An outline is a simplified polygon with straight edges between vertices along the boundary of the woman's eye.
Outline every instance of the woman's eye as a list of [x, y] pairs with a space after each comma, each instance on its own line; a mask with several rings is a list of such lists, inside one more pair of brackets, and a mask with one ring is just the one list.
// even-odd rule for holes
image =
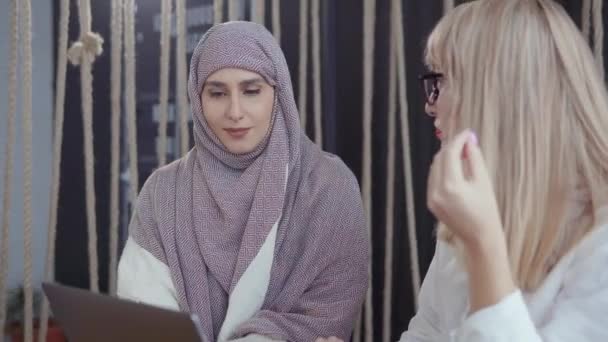
[[248, 89], [244, 91], [245, 96], [246, 95], [251, 96], [259, 95], [261, 91], [260, 89]]
[[217, 98], [221, 97], [225, 95], [225, 92], [220, 91], [216, 91], [212, 90], [213, 91], [209, 91], [209, 95], [213, 98]]

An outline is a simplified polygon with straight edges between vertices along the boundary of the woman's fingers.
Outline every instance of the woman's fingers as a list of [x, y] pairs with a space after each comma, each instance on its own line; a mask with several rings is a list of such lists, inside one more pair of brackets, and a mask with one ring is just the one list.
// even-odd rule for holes
[[470, 140], [473, 134], [470, 130], [465, 130], [454, 137], [445, 148], [445, 158], [443, 167], [445, 168], [444, 172], [445, 180], [449, 182], [460, 182], [465, 179], [465, 174], [463, 168], [463, 159], [467, 159], [467, 144]]
[[437, 209], [438, 199], [437, 185], [442, 175], [442, 171], [439, 164], [440, 164], [439, 159], [441, 158], [440, 153], [442, 152], [438, 152], [434, 157], [433, 161], [430, 167], [428, 180], [427, 183], [427, 207], [435, 214], [435, 210]]
[[487, 176], [487, 171], [485, 162], [480, 148], [477, 141], [477, 138], [473, 135], [469, 140], [466, 147], [468, 156], [465, 162], [470, 173], [472, 179], [479, 179], [479, 177]]

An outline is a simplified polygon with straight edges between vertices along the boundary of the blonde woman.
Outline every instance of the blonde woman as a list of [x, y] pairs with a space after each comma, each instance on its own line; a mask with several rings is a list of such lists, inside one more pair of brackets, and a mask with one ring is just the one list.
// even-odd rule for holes
[[405, 342], [435, 341], [500, 342], [608, 341], [608, 165], [608, 96], [600, 72], [582, 35], [561, 7], [551, 0], [481, 0], [459, 6], [442, 19], [429, 38], [425, 60], [433, 72], [423, 77], [427, 99], [426, 112], [433, 116], [442, 145], [432, 164], [428, 187], [428, 206], [440, 222], [437, 250], [421, 289], [418, 312], [401, 338]]

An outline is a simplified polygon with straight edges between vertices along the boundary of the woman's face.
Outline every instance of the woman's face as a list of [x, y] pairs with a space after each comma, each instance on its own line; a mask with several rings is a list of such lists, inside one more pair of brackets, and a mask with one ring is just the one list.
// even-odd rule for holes
[[200, 96], [205, 119], [214, 133], [227, 150], [236, 154], [243, 154], [253, 151], [265, 137], [269, 129], [274, 103], [274, 88], [268, 84], [262, 76], [254, 72], [233, 68], [225, 68], [211, 74], [207, 79], [204, 85]]
[[450, 127], [453, 123], [454, 118], [450, 117], [453, 104], [453, 96], [449, 86], [444, 77], [438, 77], [430, 87], [436, 95], [431, 94], [427, 97], [427, 101], [425, 105], [425, 110], [428, 115], [434, 118], [434, 125], [436, 129], [436, 134], [437, 138], [443, 141], [446, 137], [445, 134], [450, 131]]

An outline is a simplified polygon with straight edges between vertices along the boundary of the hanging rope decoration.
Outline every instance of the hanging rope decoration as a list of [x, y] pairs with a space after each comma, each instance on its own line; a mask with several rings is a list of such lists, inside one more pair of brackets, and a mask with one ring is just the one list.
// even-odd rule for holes
[[281, 44], [281, 32], [280, 11], [280, 0], [272, 0], [272, 24], [273, 34], [280, 46]]
[[[62, 156], [63, 128], [67, 64], [68, 29], [70, 8], [69, 10], [69, 0], [61, 0], [60, 5], [59, 32], [55, 95], [53, 142], [53, 163], [51, 177], [51, 184], [48, 231], [47, 242], [47, 252], [45, 264], [45, 280], [53, 283], [55, 275], [55, 252], [57, 213], [59, 195], [60, 175], [60, 167]], [[49, 308], [49, 304], [45, 296], [41, 308], [38, 341], [46, 341], [46, 337], [48, 328]]]
[[86, 0], [79, 0], [78, 4], [80, 27], [80, 40], [74, 43], [68, 52], [68, 57], [71, 63], [80, 66], [83, 122], [84, 142], [85, 176], [87, 222], [88, 232], [88, 242], [90, 287], [93, 292], [99, 292], [98, 275], [97, 244], [96, 213], [95, 208], [95, 194], [94, 169], [92, 115], [93, 110], [92, 85], [93, 80], [92, 69], [92, 64], [97, 56], [102, 53], [102, 46], [103, 40], [98, 34], [91, 32], [91, 18], [90, 1]]
[[594, 45], [594, 52], [598, 66], [599, 66], [602, 77], [603, 80], [604, 76], [604, 56], [603, 52], [604, 42], [603, 12], [603, 0], [593, 0], [593, 16], [594, 38], [593, 37]]
[[214, 11], [214, 24], [217, 24], [223, 22], [223, 10], [224, 0], [215, 0], [213, 1]]
[[177, 98], [179, 114], [180, 140], [180, 155], [183, 156], [188, 152], [190, 144], [190, 135], [188, 127], [189, 111], [186, 85], [187, 81], [186, 26], [186, 13], [185, 0], [176, 0], [177, 26], [177, 44], [176, 53], [177, 75], [176, 80]]
[[228, 17], [229, 21], [233, 21], [238, 20], [238, 13], [239, 15], [238, 6], [239, 0], [228, 0], [228, 12], [229, 10]]
[[0, 327], [4, 327], [6, 320], [7, 296], [6, 286], [7, 288], [9, 249], [10, 219], [12, 184], [14, 160], [13, 151], [15, 145], [17, 86], [18, 54], [18, 43], [19, 37], [18, 20], [19, 12], [17, 0], [12, 0], [11, 5], [10, 40], [8, 78], [8, 107], [6, 129], [5, 156], [2, 205], [2, 222], [0, 244]]
[[120, 153], [120, 134], [122, 75], [122, 65], [121, 61], [122, 51], [123, 21], [123, 13], [122, 0], [112, 0], [111, 19], [111, 38], [112, 42], [111, 47], [111, 153], [110, 206], [110, 216], [109, 279], [109, 291], [111, 296], [116, 294], [117, 279], [118, 249], [119, 207], [119, 187], [120, 183], [119, 179], [120, 167], [119, 161]]
[[314, 105], [315, 127], [315, 141], [319, 146], [323, 147], [322, 124], [322, 103], [321, 80], [322, 75], [321, 70], [320, 32], [320, 25], [319, 18], [321, 14], [320, 11], [320, 0], [311, 0], [312, 33], [313, 57], [313, 71]]
[[81, 31], [79, 40], [73, 43], [68, 52], [68, 58], [71, 64], [78, 66], [82, 64], [85, 59], [89, 64], [93, 63], [96, 57], [102, 54], [103, 38], [98, 34], [90, 31], [91, 29], [90, 25], [91, 21], [90, 6], [90, 2], [86, 0], [78, 0], [79, 7], [80, 27]]
[[265, 25], [265, 0], [252, 0], [253, 3], [251, 7], [251, 15], [252, 21], [262, 25]]
[[159, 78], [160, 82], [159, 91], [159, 115], [158, 136], [157, 159], [159, 167], [166, 164], [167, 142], [168, 99], [169, 95], [169, 76], [171, 39], [171, 24], [172, 0], [161, 0], [161, 31], [160, 46], [161, 50], [160, 61], [160, 73]]
[[[376, 0], [364, 0], [363, 37], [363, 140], [363, 149], [362, 190], [363, 202], [366, 215], [366, 225], [370, 235], [370, 244], [373, 239], [371, 219], [372, 215], [372, 191], [371, 187], [372, 177], [372, 110], [373, 86], [374, 78], [373, 76], [374, 60], [376, 9]], [[365, 342], [371, 342], [373, 339], [373, 302], [372, 297], [373, 289], [371, 280], [372, 270], [372, 262], [369, 266], [370, 278], [370, 282], [365, 302]]]
[[130, 186], [130, 201], [133, 208], [135, 207], [139, 185], [138, 177], [137, 146], [136, 109], [136, 87], [135, 83], [136, 71], [135, 67], [136, 63], [135, 46], [135, 15], [134, 0], [124, 0], [124, 51], [126, 108], [127, 126], [129, 145], [129, 164]]
[[389, 51], [389, 70], [387, 128], [387, 144], [388, 148], [387, 161], [386, 186], [386, 209], [385, 213], [386, 221], [385, 227], [386, 235], [385, 251], [383, 305], [383, 341], [388, 342], [392, 341], [391, 337], [392, 325], [392, 308], [393, 300], [392, 296], [393, 288], [393, 271], [394, 227], [395, 168], [396, 140], [396, 90], [397, 84], [395, 40], [395, 25], [391, 25]]
[[581, 18], [583, 35], [588, 40], [586, 41], [590, 42], [591, 26], [591, 1], [593, 0], [583, 0], [582, 3]]
[[32, 250], [32, 45], [31, 0], [22, 0], [21, 24], [22, 48], [23, 73], [22, 84], [22, 114], [23, 118], [22, 125], [24, 151], [23, 158], [24, 162], [23, 167], [23, 209], [24, 218], [23, 222], [24, 252], [24, 279], [23, 283], [25, 298], [24, 310], [25, 328], [24, 341], [33, 341], [33, 273]]
[[392, 11], [394, 18], [391, 25], [396, 25], [394, 33], [396, 33], [397, 69], [399, 88], [398, 92], [400, 112], [400, 124], [402, 148], [403, 160], [404, 182], [406, 198], [407, 219], [411, 269], [414, 304], [418, 307], [418, 297], [421, 281], [420, 270], [418, 258], [418, 245], [416, 231], [415, 209], [414, 204], [412, 168], [410, 146], [407, 93], [405, 55], [403, 22], [401, 0], [393, 0], [394, 8]]
[[302, 127], [306, 130], [307, 124], [307, 99], [308, 75], [307, 71], [308, 63], [308, 22], [309, 18], [308, 13], [308, 0], [300, 0], [300, 21], [299, 44], [299, 61], [298, 82], [299, 80], [298, 93], [299, 108], [301, 123]]

